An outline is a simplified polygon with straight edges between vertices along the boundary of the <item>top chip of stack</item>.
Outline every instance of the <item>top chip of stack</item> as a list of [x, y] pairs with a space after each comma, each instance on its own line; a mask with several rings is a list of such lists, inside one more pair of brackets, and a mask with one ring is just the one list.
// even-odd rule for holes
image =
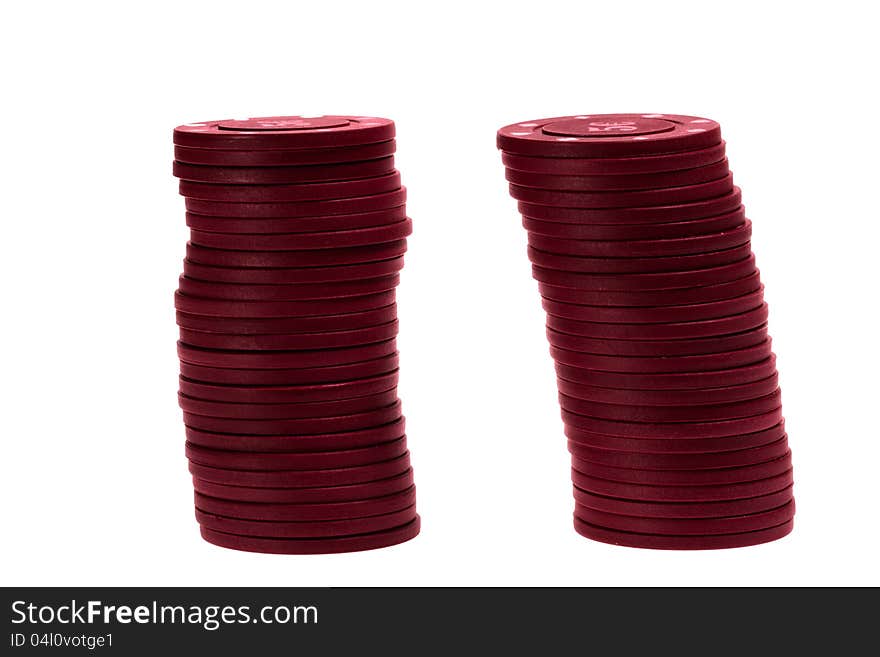
[[181, 125], [174, 129], [174, 141], [176, 145], [200, 148], [241, 149], [288, 149], [321, 148], [364, 145], [394, 139], [395, 131], [393, 122], [388, 119], [373, 117], [326, 116], [314, 117], [288, 116], [222, 120]]

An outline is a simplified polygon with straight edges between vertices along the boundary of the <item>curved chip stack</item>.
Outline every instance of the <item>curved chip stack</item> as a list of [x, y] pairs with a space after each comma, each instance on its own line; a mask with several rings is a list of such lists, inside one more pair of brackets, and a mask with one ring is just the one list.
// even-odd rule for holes
[[294, 554], [341, 552], [379, 548], [409, 540], [419, 533], [413, 478], [397, 387], [398, 376], [396, 288], [411, 227], [405, 208], [406, 192], [394, 167], [394, 123], [384, 118], [327, 116], [323, 117], [274, 117], [186, 124], [174, 129], [175, 173], [186, 201], [186, 220], [191, 232], [175, 302], [180, 333], [180, 402], [186, 427], [186, 451], [195, 488], [196, 517], [206, 541], [233, 549]]
[[560, 405], [572, 461], [576, 532], [595, 540], [627, 546], [666, 549], [709, 549], [752, 545], [777, 539], [791, 532], [794, 513], [792, 467], [759, 272], [750, 248], [751, 226], [728, 168], [719, 124], [705, 118], [654, 114], [584, 115], [522, 122], [499, 129], [497, 139], [510, 187], [528, 233], [528, 252], [547, 315], [547, 334], [556, 367]]

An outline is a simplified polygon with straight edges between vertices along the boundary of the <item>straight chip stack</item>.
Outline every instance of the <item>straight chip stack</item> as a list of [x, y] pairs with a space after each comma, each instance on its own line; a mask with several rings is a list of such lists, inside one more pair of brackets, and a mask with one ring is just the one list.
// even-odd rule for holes
[[180, 398], [187, 440], [186, 450], [195, 490], [196, 517], [205, 540], [232, 549], [287, 554], [344, 552], [384, 547], [410, 540], [420, 532], [413, 477], [397, 387], [398, 375], [396, 288], [412, 226], [406, 214], [406, 191], [394, 166], [395, 128], [390, 119], [325, 115], [321, 117], [275, 117], [185, 124], [174, 129], [174, 175], [179, 178], [191, 235], [175, 300], [179, 328]]
[[546, 311], [548, 339], [557, 374], [559, 400], [572, 463], [576, 531], [591, 539], [619, 545], [663, 549], [705, 549], [747, 546], [781, 538], [791, 531], [795, 509], [791, 457], [782, 412], [775, 357], [772, 352], [761, 280], [750, 245], [751, 225], [730, 172], [719, 125], [710, 119], [666, 114], [584, 115], [528, 121], [503, 127], [497, 135], [511, 195], [517, 202], [528, 237], [528, 253]]

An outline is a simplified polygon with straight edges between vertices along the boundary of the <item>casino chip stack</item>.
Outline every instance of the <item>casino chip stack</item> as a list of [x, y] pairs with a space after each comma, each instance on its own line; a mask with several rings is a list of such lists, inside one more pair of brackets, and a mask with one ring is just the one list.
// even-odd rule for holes
[[497, 138], [510, 187], [528, 234], [528, 252], [547, 315], [547, 334], [558, 377], [559, 400], [573, 466], [576, 531], [589, 538], [618, 545], [666, 549], [709, 549], [752, 545], [780, 538], [791, 532], [794, 513], [792, 465], [782, 414], [775, 359], [768, 334], [763, 289], [750, 246], [751, 228], [729, 170], [719, 125], [709, 119], [661, 114], [623, 114], [564, 117], [523, 122], [500, 129]]
[[406, 191], [394, 166], [394, 123], [380, 118], [327, 116], [323, 117], [279, 117], [186, 124], [174, 129], [174, 173], [179, 179], [191, 235], [175, 301], [180, 332], [180, 401], [186, 427], [186, 450], [195, 487], [196, 516], [206, 541], [229, 548], [270, 553], [326, 553], [374, 549], [407, 541], [419, 533], [414, 484], [397, 387], [398, 375], [396, 288], [411, 227], [405, 208]]

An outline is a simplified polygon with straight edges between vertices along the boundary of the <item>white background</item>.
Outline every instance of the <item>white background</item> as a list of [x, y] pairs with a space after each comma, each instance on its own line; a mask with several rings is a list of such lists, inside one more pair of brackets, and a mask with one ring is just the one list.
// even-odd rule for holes
[[[544, 2], [534, 3], [195, 3], [7, 3], [0, 26], [2, 65], [2, 400], [2, 585], [735, 585], [880, 584], [877, 558], [878, 374], [878, 188], [877, 23], [864, 2], [733, 3], [718, 9], [706, 2]], [[494, 133], [502, 124], [548, 116], [603, 112], [661, 112], [705, 115], [721, 122], [735, 176], [754, 224], [754, 247], [766, 286], [796, 475], [797, 519], [792, 536], [761, 547], [700, 553], [634, 550], [591, 542], [573, 532], [568, 462], [537, 290], [525, 254], [526, 236], [505, 184]], [[398, 157], [415, 225], [399, 294], [402, 390], [424, 531], [410, 544], [368, 553], [312, 557], [266, 556], [223, 550], [201, 541], [195, 524], [176, 393], [176, 331], [172, 300], [186, 240], [183, 203], [171, 173], [173, 126], [185, 122], [232, 117], [303, 113], [373, 114], [397, 121]]]

